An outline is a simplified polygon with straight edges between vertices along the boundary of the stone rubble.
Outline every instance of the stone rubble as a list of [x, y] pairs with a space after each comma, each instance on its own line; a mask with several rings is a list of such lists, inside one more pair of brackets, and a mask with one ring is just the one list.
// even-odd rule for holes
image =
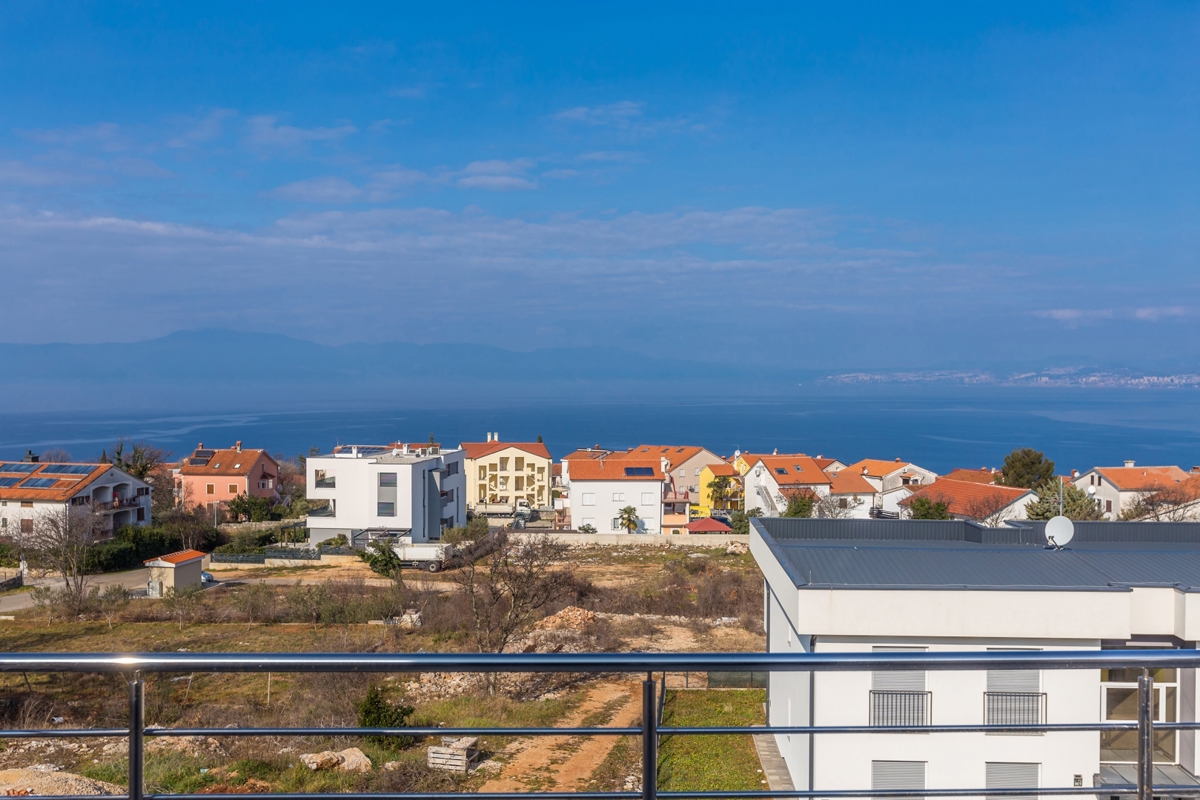
[[369, 772], [372, 768], [372, 763], [370, 759], [361, 749], [352, 747], [339, 752], [328, 751], [312, 754], [300, 754], [300, 761], [312, 771], [319, 771], [332, 769], [345, 772]]

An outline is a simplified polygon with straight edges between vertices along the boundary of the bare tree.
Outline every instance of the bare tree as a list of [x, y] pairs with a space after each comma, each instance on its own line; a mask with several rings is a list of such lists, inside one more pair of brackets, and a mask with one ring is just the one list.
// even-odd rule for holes
[[47, 463], [69, 463], [72, 459], [71, 454], [62, 448], [50, 448], [42, 453], [39, 457], [39, 461]]
[[102, 516], [93, 511], [90, 506], [64, 504], [60, 507], [41, 512], [34, 520], [32, 531], [22, 537], [21, 545], [44, 568], [60, 575], [64, 581], [64, 597], [77, 613], [81, 613], [87, 602], [86, 557], [96, 532], [102, 528]]
[[110, 463], [140, 480], [148, 480], [152, 474], [168, 463], [172, 453], [168, 451], [145, 442], [133, 442], [127, 438], [122, 438], [113, 445], [110, 452], [102, 450], [101, 463]]
[[[550, 536], [534, 534], [515, 539], [502, 530], [483, 542], [485, 554], [469, 560], [455, 575], [455, 580], [462, 589], [470, 604], [475, 644], [480, 652], [503, 652], [516, 636], [534, 622], [539, 611], [568, 594], [573, 583], [571, 574], [557, 568], [566, 556], [567, 546]], [[494, 681], [488, 687], [494, 691]]]
[[997, 527], [1005, 520], [1010, 503], [1009, 499], [997, 493], [984, 495], [972, 498], [965, 503], [962, 507], [954, 512], [956, 516], [962, 517], [989, 527]]
[[1194, 520], [1200, 513], [1200, 498], [1196, 497], [1190, 487], [1182, 485], [1174, 485], [1159, 489], [1152, 489], [1139, 492], [1135, 497], [1134, 503], [1121, 514], [1121, 519], [1172, 522]]
[[821, 495], [817, 495], [814, 500], [813, 515], [817, 517], [836, 519], [852, 518], [855, 514], [855, 510], [863, 505], [863, 501], [856, 496], [849, 497], [843, 496], [838, 497]]

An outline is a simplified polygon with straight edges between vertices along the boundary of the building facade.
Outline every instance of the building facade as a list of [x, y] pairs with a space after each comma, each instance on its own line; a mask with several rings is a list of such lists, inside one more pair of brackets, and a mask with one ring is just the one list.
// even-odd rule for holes
[[373, 539], [411, 536], [413, 544], [440, 540], [444, 528], [464, 526], [466, 521], [463, 451], [459, 449], [445, 450], [436, 445], [343, 445], [326, 454], [306, 459], [307, 499], [327, 502], [326, 510], [308, 515], [309, 544], [317, 544], [344, 534], [352, 546], [363, 547]]
[[500, 442], [497, 434], [488, 432], [486, 442], [464, 442], [460, 446], [464, 454], [467, 494], [466, 500], [468, 511], [480, 504], [516, 505], [519, 500], [525, 500], [531, 508], [545, 508], [551, 506], [553, 483], [553, 463], [547, 447], [542, 442]]
[[1096, 467], [1074, 478], [1073, 484], [1086, 492], [1096, 500], [1099, 509], [1109, 521], [1119, 519], [1122, 513], [1133, 508], [1141, 501], [1155, 494], [1175, 487], [1188, 479], [1189, 474], [1177, 466], [1137, 467], [1134, 461], [1126, 461], [1122, 467]]
[[109, 464], [59, 463], [42, 463], [34, 461], [0, 462], [0, 538], [20, 543], [22, 535], [33, 533], [39, 516], [68, 509], [78, 513], [95, 513], [97, 526], [93, 534], [97, 541], [109, 538], [121, 527], [151, 524], [151, 489], [150, 485]]
[[657, 534], [663, 532], [662, 523], [663, 501], [666, 479], [657, 459], [644, 461], [630, 458], [608, 458], [604, 459], [578, 459], [571, 462], [571, 478], [569, 500], [572, 527], [577, 530], [586, 525], [594, 528], [597, 533], [619, 533], [628, 532], [619, 524], [623, 508], [633, 506], [639, 519], [637, 533]]
[[211, 511], [215, 505], [227, 503], [240, 495], [260, 496], [273, 505], [280, 499], [279, 482], [279, 465], [264, 449], [242, 448], [242, 442], [238, 440], [232, 448], [208, 449], [200, 442], [194, 452], [180, 464], [175, 472], [176, 493], [181, 506], [187, 508], [201, 506]]
[[743, 476], [745, 504], [747, 511], [756, 510], [767, 516], [779, 516], [785, 511], [791, 494], [797, 492], [807, 492], [819, 497], [829, 497], [832, 479], [814, 459], [802, 454], [794, 455], [756, 456]]
[[[926, 651], [1089, 650], [1134, 647], [1195, 647], [1200, 626], [1200, 524], [1076, 523], [1075, 540], [1065, 549], [1046, 548], [1042, 522], [995, 529], [959, 521], [753, 519], [750, 547], [765, 576], [768, 651], [793, 653]], [[770, 725], [945, 725], [1082, 723], [1134, 719], [1136, 670], [987, 671], [773, 673], [769, 679], [768, 718]], [[955, 734], [951, 745], [945, 736], [882, 732], [819, 736], [775, 735], [796, 788], [817, 791], [883, 789], [1025, 788], [1091, 786], [1123, 782], [1136, 758], [1136, 732], [1049, 732], [1035, 735]], [[1196, 670], [1158, 670], [1157, 721], [1196, 720]], [[1156, 765], [1176, 782], [1196, 784], [1196, 737], [1192, 732], [1157, 732], [1155, 742]]]

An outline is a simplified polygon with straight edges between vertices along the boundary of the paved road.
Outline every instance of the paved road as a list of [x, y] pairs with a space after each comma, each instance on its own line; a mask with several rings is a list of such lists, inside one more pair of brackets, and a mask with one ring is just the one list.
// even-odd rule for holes
[[[99, 586], [102, 592], [107, 585], [118, 584], [132, 590], [144, 589], [149, 579], [149, 568], [141, 568], [130, 571], [89, 576], [89, 584]], [[6, 614], [32, 606], [32, 598], [29, 591], [20, 591], [0, 597], [0, 614]], [[60, 587], [64, 585], [61, 578], [45, 579], [27, 581], [26, 586], [51, 586]]]

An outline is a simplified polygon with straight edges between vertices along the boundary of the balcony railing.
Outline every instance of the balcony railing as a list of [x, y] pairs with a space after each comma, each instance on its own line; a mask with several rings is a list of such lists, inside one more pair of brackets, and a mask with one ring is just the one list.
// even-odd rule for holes
[[988, 724], [1007, 725], [1036, 725], [1046, 722], [1047, 695], [1043, 693], [997, 692], [985, 692], [984, 697], [985, 720]]
[[[798, 798], [921, 798], [925, 797], [1130, 796], [1150, 800], [1155, 796], [1200, 797], [1200, 785], [1153, 786], [1153, 742], [1156, 731], [1200, 730], [1200, 722], [1153, 722], [1153, 671], [1160, 668], [1192, 669], [1200, 666], [1200, 650], [1143, 650], [842, 653], [621, 653], [575, 654], [352, 653], [338, 654], [286, 653], [160, 653], [138, 654], [66, 653], [0, 653], [0, 673], [104, 673], [127, 677], [129, 726], [118, 728], [0, 730], [0, 739], [123, 737], [128, 740], [128, 792], [111, 800], [236, 800], [243, 795], [197, 794], [149, 794], [144, 791], [145, 741], [147, 737], [472, 736], [638, 736], [641, 740], [642, 792], [589, 792], [405, 793], [407, 800], [454, 800], [458, 798], [568, 800], [678, 800]], [[146, 673], [230, 673], [269, 672], [368, 673], [407, 673], [422, 672], [642, 674], [642, 724], [633, 727], [513, 728], [454, 727], [148, 728], [145, 723]], [[740, 791], [658, 791], [658, 744], [659, 736], [888, 734], [906, 732], [946, 735], [945, 746], [954, 747], [956, 734], [973, 733], [1088, 732], [1096, 731], [1137, 731], [1136, 782], [1089, 787], [931, 788], [829, 790], [815, 789]], [[1144, 670], [1138, 682], [1138, 716], [1136, 721], [871, 726], [827, 725], [665, 727], [658, 722], [660, 684], [652, 675], [667, 672], [765, 672], [1063, 670], [1131, 669]], [[275, 800], [381, 800], [394, 794], [314, 793], [272, 794]]]
[[331, 489], [336, 488], [336, 476], [330, 476], [330, 477], [315, 479], [314, 484], [315, 488], [322, 489]]
[[932, 693], [927, 691], [872, 690], [870, 694], [870, 723], [872, 727], [923, 726], [931, 723]]

